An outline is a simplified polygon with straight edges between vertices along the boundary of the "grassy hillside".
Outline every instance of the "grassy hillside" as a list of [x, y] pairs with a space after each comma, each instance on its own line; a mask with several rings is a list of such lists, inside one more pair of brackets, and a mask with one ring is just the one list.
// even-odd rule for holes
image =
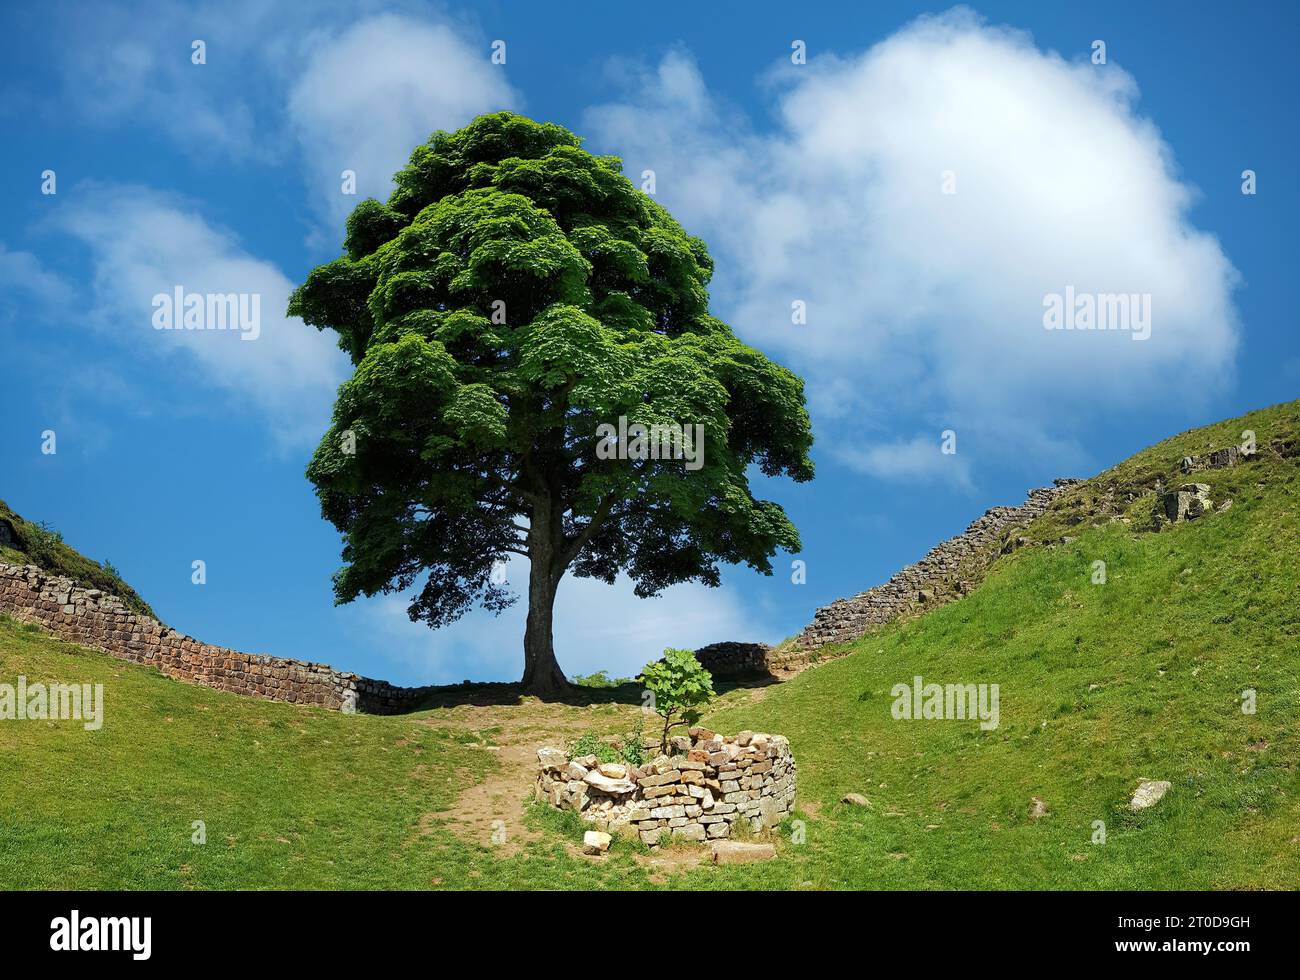
[[[535, 868], [494, 861], [490, 881], [483, 879], [487, 850], [464, 843], [438, 824], [462, 788], [481, 779], [494, 766], [478, 732], [429, 725], [427, 717], [352, 716], [261, 701], [180, 684], [154, 672], [50, 639], [35, 628], [0, 619], [0, 681], [13, 683], [18, 673], [35, 680], [105, 684], [105, 723], [99, 731], [85, 731], [79, 722], [0, 721], [0, 888], [43, 888], [419, 888], [540, 883]], [[206, 844], [193, 843], [195, 820], [206, 823]]]
[[[104, 682], [107, 720], [95, 733], [73, 723], [0, 721], [0, 887], [203, 887], [1295, 888], [1300, 885], [1300, 497], [1300, 403], [1290, 403], [1169, 440], [1086, 482], [1023, 535], [1038, 543], [1003, 556], [973, 595], [913, 622], [885, 629], [787, 683], [727, 692], [707, 722], [719, 730], [760, 729], [788, 734], [798, 763], [803, 844], [781, 828], [778, 861], [733, 868], [694, 867], [690, 848], [657, 856], [624, 841], [604, 860], [576, 854], [577, 822], [520, 804], [528, 789], [527, 750], [581, 731], [625, 732], [638, 716], [635, 705], [453, 704], [398, 718], [347, 716], [245, 699], [175, 683], [148, 671], [50, 640], [32, 629], [0, 621], [0, 683], [15, 678]], [[989, 732], [968, 721], [894, 721], [890, 688], [918, 674], [931, 682], [1000, 684], [1000, 726]], [[1156, 479], [1174, 485], [1195, 479], [1233, 507], [1184, 524], [1149, 531]], [[1255, 429], [1261, 457], [1237, 468], [1181, 476], [1180, 457], [1237, 442], [1244, 427]], [[505, 819], [512, 846], [499, 848], [457, 826], [462, 810]], [[1171, 780], [1168, 796], [1153, 809], [1132, 815], [1125, 804], [1142, 778]], [[191, 844], [191, 822], [206, 820], [208, 843]], [[868, 796], [869, 809], [838, 803], [847, 791]], [[1256, 714], [1240, 710], [1246, 689], [1256, 691]], [[1106, 562], [1106, 584], [1090, 581], [1096, 560]], [[1032, 796], [1047, 804], [1047, 816], [1029, 818]], [[1105, 822], [1106, 844], [1092, 844], [1096, 820]], [[474, 804], [477, 786], [500, 788]]]
[[120, 576], [108, 562], [97, 562], [84, 556], [65, 543], [58, 532], [45, 526], [28, 521], [13, 511], [4, 501], [0, 500], [0, 519], [12, 529], [14, 540], [7, 546], [0, 544], [0, 561], [12, 564], [34, 564], [52, 573], [73, 578], [88, 587], [96, 588], [118, 597], [131, 609], [141, 614], [156, 618], [149, 606]]
[[[1029, 538], [1060, 544], [1022, 549], [1001, 560], [981, 588], [965, 600], [854, 644], [854, 655], [824, 665], [770, 692], [761, 703], [721, 711], [712, 722], [722, 730], [759, 725], [789, 734], [800, 764], [800, 799], [819, 801], [835, 829], [822, 835], [809, 824], [809, 860], [825, 884], [915, 887], [1225, 888], [1300, 887], [1300, 461], [1290, 453], [1300, 431], [1300, 403], [1291, 403], [1170, 439], [1082, 485], [1030, 530]], [[1000, 683], [1001, 725], [990, 733], [969, 722], [892, 721], [890, 688], [916, 674], [937, 682]], [[1146, 531], [1155, 497], [1141, 488], [1161, 478], [1167, 487], [1194, 480], [1211, 485], [1214, 501], [1232, 499], [1232, 509], [1156, 532]], [[1261, 458], [1234, 469], [1180, 475], [1179, 459], [1237, 442], [1244, 428], [1256, 430]], [[1141, 778], [1170, 780], [1174, 786], [1158, 807], [1133, 815], [1125, 806]], [[862, 791], [872, 802], [870, 810], [851, 810], [833, 802], [849, 791]], [[1107, 562], [1107, 584], [1092, 585], [1090, 572], [1096, 559]], [[1047, 803], [1050, 815], [1033, 822], [1028, 806], [1035, 795]], [[1243, 714], [1241, 692], [1257, 691], [1257, 713]], [[1095, 819], [1106, 822], [1107, 843], [1090, 844]]]

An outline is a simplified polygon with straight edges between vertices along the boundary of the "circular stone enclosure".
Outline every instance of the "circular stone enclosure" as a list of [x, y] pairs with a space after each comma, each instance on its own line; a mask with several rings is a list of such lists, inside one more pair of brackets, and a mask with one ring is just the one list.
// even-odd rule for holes
[[612, 833], [637, 834], [645, 844], [654, 845], [673, 839], [701, 841], [729, 838], [740, 821], [748, 822], [752, 830], [775, 827], [793, 812], [796, 788], [796, 764], [785, 736], [743, 731], [733, 736], [723, 736], [698, 726], [685, 737], [672, 738], [673, 755], [660, 755], [640, 767], [617, 763], [600, 764], [594, 754], [573, 758], [561, 748], [545, 747], [538, 750], [539, 771], [535, 791], [536, 798], [562, 810], [573, 810], [600, 829]]

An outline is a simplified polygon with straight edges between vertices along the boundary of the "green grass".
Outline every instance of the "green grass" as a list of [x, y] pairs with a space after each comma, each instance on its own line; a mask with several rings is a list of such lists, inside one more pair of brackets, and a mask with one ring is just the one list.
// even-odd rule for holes
[[[819, 802], [822, 819], [808, 823], [807, 856], [794, 862], [785, 884], [800, 876], [820, 886], [1028, 888], [1295, 888], [1300, 882], [1300, 473], [1296, 458], [1267, 457], [1237, 469], [1175, 476], [1180, 455], [1236, 440], [1245, 423], [1264, 441], [1300, 433], [1300, 413], [1293, 403], [1171, 440], [1096, 478], [1032, 531], [1041, 540], [1057, 540], [1063, 526], [1078, 538], [1070, 544], [1023, 549], [1002, 560], [970, 598], [853, 644], [851, 657], [829, 662], [772, 691], [759, 703], [721, 711], [709, 723], [722, 731], [759, 727], [788, 734], [799, 764], [800, 802]], [[1138, 523], [1071, 521], [1113, 482], [1136, 474], [1211, 484], [1214, 500], [1234, 499], [1233, 509], [1156, 533], [1136, 531]], [[892, 720], [890, 688], [916, 674], [937, 682], [1000, 684], [1001, 725], [982, 733], [975, 722]], [[1174, 787], [1156, 808], [1134, 816], [1125, 807], [1140, 778], [1169, 779]], [[850, 809], [836, 802], [849, 791], [863, 792], [873, 803], [869, 810]], [[1037, 823], [1027, 817], [1031, 796], [1042, 797], [1052, 812]], [[1123, 511], [1145, 520], [1154, 502], [1149, 495]], [[1257, 714], [1242, 713], [1241, 691], [1257, 690]], [[1092, 561], [1107, 562], [1107, 584], [1091, 584]], [[1106, 822], [1106, 844], [1091, 844], [1095, 820]]]
[[[442, 823], [461, 790], [485, 778], [497, 764], [484, 743], [520, 709], [509, 704], [482, 711], [479, 731], [451, 730], [440, 708], [403, 717], [348, 716], [247, 699], [184, 685], [51, 639], [28, 627], [0, 621], [0, 679], [104, 682], [107, 719], [102, 731], [84, 732], [79, 724], [0, 721], [0, 887], [262, 888], [1296, 888], [1300, 878], [1300, 464], [1288, 449], [1300, 433], [1300, 404], [1291, 403], [1170, 440], [1085, 483], [1026, 533], [1036, 544], [1003, 557], [972, 595], [911, 622], [884, 629], [784, 684], [728, 691], [706, 722], [719, 731], [764, 730], [788, 735], [798, 764], [800, 812], [779, 831], [779, 860], [761, 865], [695, 868], [665, 879], [644, 868], [645, 849], [620, 840], [606, 860], [590, 861], [567, 850], [583, 829], [574, 817], [532, 806], [525, 820], [539, 838], [511, 858], [462, 840]], [[972, 721], [893, 721], [890, 688], [917, 675], [939, 683], [999, 683], [1001, 725], [985, 733]], [[1157, 532], [1148, 530], [1154, 480], [1210, 483], [1214, 500], [1233, 499], [1232, 509]], [[1180, 456], [1236, 441], [1245, 426], [1279, 449], [1239, 468], [1181, 477]], [[625, 731], [634, 708], [605, 702], [580, 711], [601, 734]], [[1127, 803], [1140, 778], [1169, 779], [1174, 787], [1153, 810], [1131, 815]], [[837, 801], [848, 791], [867, 795], [871, 808], [849, 808]], [[1027, 813], [1033, 796], [1046, 801], [1050, 814], [1034, 822]], [[207, 823], [207, 844], [191, 844], [191, 822]], [[1095, 560], [1107, 562], [1107, 584], [1090, 583]], [[1257, 713], [1240, 710], [1245, 689], [1257, 691]], [[1095, 820], [1106, 824], [1106, 844], [1091, 844]]]
[[[178, 683], [154, 672], [53, 640], [34, 628], [0, 617], [0, 681], [103, 683], [106, 721], [99, 731], [85, 731], [80, 722], [0, 721], [0, 888], [357, 888], [612, 887], [644, 883], [645, 877], [627, 854], [596, 867], [567, 854], [558, 838], [533, 845], [517, 857], [501, 860], [488, 848], [465, 843], [442, 824], [461, 789], [482, 779], [495, 765], [492, 754], [480, 746], [492, 729], [469, 733], [438, 728], [423, 714], [399, 717], [353, 716], [245, 698]], [[196, 820], [206, 823], [206, 844], [192, 842]]]

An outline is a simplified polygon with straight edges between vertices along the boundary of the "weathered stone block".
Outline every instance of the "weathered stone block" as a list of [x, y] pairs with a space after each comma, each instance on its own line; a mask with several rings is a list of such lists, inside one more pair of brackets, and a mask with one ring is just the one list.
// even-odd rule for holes
[[739, 842], [733, 841], [718, 841], [713, 844], [712, 854], [714, 863], [723, 865], [749, 863], [773, 859], [776, 855], [773, 844]]

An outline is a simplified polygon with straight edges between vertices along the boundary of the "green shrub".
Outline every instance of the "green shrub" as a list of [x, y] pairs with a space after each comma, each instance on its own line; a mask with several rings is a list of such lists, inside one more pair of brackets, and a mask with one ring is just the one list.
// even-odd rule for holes
[[569, 745], [568, 751], [571, 758], [575, 758], [591, 755], [596, 757], [599, 763], [623, 763], [630, 766], [642, 766], [646, 760], [643, 726], [639, 721], [637, 727], [622, 737], [617, 746], [593, 732], [588, 731]]
[[619, 753], [614, 747], [592, 732], [587, 732], [569, 746], [569, 754], [571, 758], [575, 758], [591, 755], [595, 756], [599, 763], [617, 763], [620, 759]]
[[607, 671], [602, 670], [588, 675], [577, 675], [572, 679], [572, 683], [577, 686], [598, 689], [613, 689], [633, 682], [628, 678], [610, 678]]
[[635, 729], [627, 734], [623, 739], [621, 752], [623, 761], [632, 766], [638, 767], [644, 764], [646, 760], [644, 741], [644, 724], [639, 720]]
[[711, 675], [700, 663], [692, 651], [669, 648], [665, 650], [663, 658], [646, 666], [637, 679], [653, 697], [648, 706], [665, 720], [660, 740], [660, 751], [667, 754], [670, 732], [674, 727], [694, 725], [701, 715], [701, 708], [709, 703], [715, 695]]
[[60, 558], [60, 546], [64, 543], [61, 534], [45, 521], [38, 524], [30, 524], [27, 529], [26, 539], [26, 551], [35, 564], [47, 568], [55, 566]]

